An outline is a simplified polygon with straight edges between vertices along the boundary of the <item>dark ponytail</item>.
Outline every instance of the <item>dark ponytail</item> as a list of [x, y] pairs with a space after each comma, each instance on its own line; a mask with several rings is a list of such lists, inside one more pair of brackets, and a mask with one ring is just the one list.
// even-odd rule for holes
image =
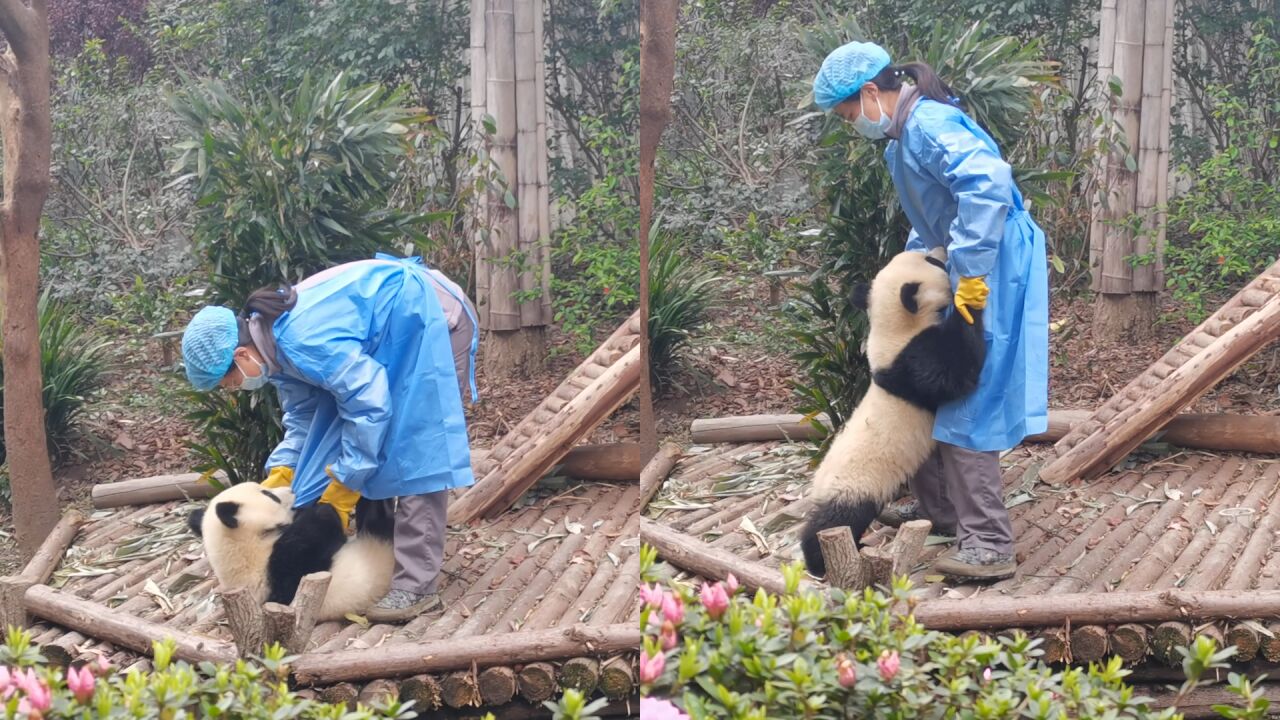
[[945, 104], [950, 104], [959, 107], [960, 102], [954, 91], [943, 81], [938, 76], [928, 64], [921, 62], [912, 62], [899, 65], [889, 65], [871, 80], [880, 90], [895, 91], [900, 89], [903, 83], [903, 77], [909, 77], [923, 96]]
[[255, 313], [262, 316], [268, 326], [274, 323], [280, 316], [294, 307], [297, 299], [297, 293], [292, 287], [285, 285], [278, 287], [263, 287], [251, 293], [246, 301], [241, 315], [245, 320]]

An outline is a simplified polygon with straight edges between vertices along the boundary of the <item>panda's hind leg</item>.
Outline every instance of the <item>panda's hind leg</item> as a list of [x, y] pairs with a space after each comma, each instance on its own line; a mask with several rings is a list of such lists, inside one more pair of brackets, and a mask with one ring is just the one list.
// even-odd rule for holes
[[389, 542], [393, 541], [395, 522], [394, 500], [371, 500], [361, 497], [356, 506], [355, 519], [356, 532], [357, 536], [369, 536]]
[[308, 574], [329, 570], [334, 557], [347, 541], [339, 515], [331, 505], [317, 503], [295, 512], [293, 521], [281, 531], [281, 535], [274, 545], [268, 561], [268, 578], [269, 592], [267, 601], [288, 604], [292, 601], [301, 578]]
[[801, 546], [808, 572], [817, 577], [825, 577], [825, 564], [817, 534], [824, 529], [846, 526], [851, 529], [855, 543], [859, 545], [861, 537], [878, 515], [881, 509], [880, 504], [870, 500], [853, 501], [845, 500], [831, 500], [818, 503], [811, 512], [802, 531], [801, 538]]

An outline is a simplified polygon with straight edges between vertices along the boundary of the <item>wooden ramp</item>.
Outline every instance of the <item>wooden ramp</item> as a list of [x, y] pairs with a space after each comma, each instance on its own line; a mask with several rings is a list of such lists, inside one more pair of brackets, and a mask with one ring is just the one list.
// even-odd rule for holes
[[1040, 471], [1040, 478], [1053, 486], [1078, 478], [1092, 478], [1107, 470], [1250, 357], [1275, 339], [1280, 331], [1280, 265], [1279, 261], [1262, 273], [1172, 348], [1153, 365], [1135, 378], [1056, 444], [1054, 450], [1055, 458]]
[[476, 483], [450, 505], [449, 524], [465, 524], [479, 517], [492, 517], [506, 510], [547, 471], [558, 463], [571, 448], [632, 397], [639, 387], [641, 368], [639, 348], [640, 317], [638, 310], [588, 357], [536, 408], [484, 455], [473, 460]]
[[[622, 702], [634, 699], [639, 609], [638, 514], [622, 510], [637, 505], [637, 484], [580, 483], [559, 491], [537, 489], [540, 499], [497, 520], [449, 532], [440, 584], [442, 606], [402, 626], [330, 622], [316, 625], [292, 669], [294, 681], [330, 701], [368, 700], [393, 695], [418, 701], [417, 708], [455, 718], [462, 708], [485, 705], [502, 715], [527, 716], [568, 685]], [[180, 642], [179, 658], [225, 660], [238, 655], [217, 586], [198, 541], [185, 527], [187, 514], [202, 503], [172, 503], [99, 511], [80, 528], [69, 548], [50, 550], [52, 574], [46, 579], [0, 578], [6, 603], [12, 603], [16, 584], [28, 624], [49, 660], [63, 665], [103, 655], [118, 667], [148, 667], [150, 639], [167, 634]]]
[[[1102, 481], [1056, 489], [1036, 484], [1039, 459], [1023, 448], [1005, 457], [1004, 485], [1015, 534], [1019, 568], [1016, 577], [990, 586], [946, 584], [927, 570], [934, 557], [950, 548], [950, 542], [934, 537], [910, 573], [921, 599], [960, 599], [976, 608], [997, 599], [1032, 598], [1047, 606], [1067, 594], [1088, 593], [1096, 596], [1135, 591], [1181, 591], [1193, 596], [1206, 591], [1273, 591], [1280, 586], [1280, 463], [1237, 455], [1190, 454], [1143, 464]], [[800, 559], [797, 532], [808, 508], [803, 496], [812, 477], [805, 463], [809, 445], [767, 442], [694, 448], [686, 454], [644, 515], [662, 525], [743, 560], [774, 566]], [[1034, 628], [1047, 640], [1047, 659], [1085, 662], [1116, 653], [1132, 664], [1175, 665], [1181, 660], [1170, 649], [1196, 631], [1223, 637], [1242, 648], [1238, 660], [1280, 662], [1280, 626], [1269, 625], [1279, 617], [1240, 617], [1208, 622], [1066, 624]], [[896, 531], [878, 525], [863, 539], [869, 547], [886, 547]], [[1026, 625], [1009, 617], [1009, 627]], [[987, 616], [987, 627], [1000, 623]]]

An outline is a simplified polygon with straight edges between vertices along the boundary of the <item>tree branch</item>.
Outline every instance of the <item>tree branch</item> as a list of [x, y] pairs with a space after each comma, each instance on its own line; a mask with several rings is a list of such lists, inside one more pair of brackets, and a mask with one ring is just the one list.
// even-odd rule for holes
[[0, 0], [0, 31], [4, 36], [10, 47], [10, 52], [21, 61], [25, 62], [33, 50], [31, 46], [33, 42], [35, 10], [24, 5], [21, 0]]

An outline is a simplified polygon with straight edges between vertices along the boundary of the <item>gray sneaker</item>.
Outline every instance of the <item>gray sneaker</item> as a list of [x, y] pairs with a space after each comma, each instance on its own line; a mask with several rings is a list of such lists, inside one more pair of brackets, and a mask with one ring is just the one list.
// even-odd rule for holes
[[[929, 520], [920, 507], [918, 500], [912, 498], [895, 505], [889, 505], [878, 515], [877, 520], [882, 524], [888, 527], [897, 528], [906, 522], [917, 520]], [[930, 533], [936, 535], [953, 537], [955, 533], [953, 528], [942, 527], [935, 524]]]
[[435, 593], [422, 595], [399, 589], [392, 589], [365, 614], [369, 622], [385, 623], [404, 622], [434, 607], [439, 604], [439, 597]]
[[1016, 571], [1016, 562], [1014, 556], [983, 548], [964, 548], [940, 557], [933, 565], [934, 572], [956, 579], [992, 581], [1012, 577]]

